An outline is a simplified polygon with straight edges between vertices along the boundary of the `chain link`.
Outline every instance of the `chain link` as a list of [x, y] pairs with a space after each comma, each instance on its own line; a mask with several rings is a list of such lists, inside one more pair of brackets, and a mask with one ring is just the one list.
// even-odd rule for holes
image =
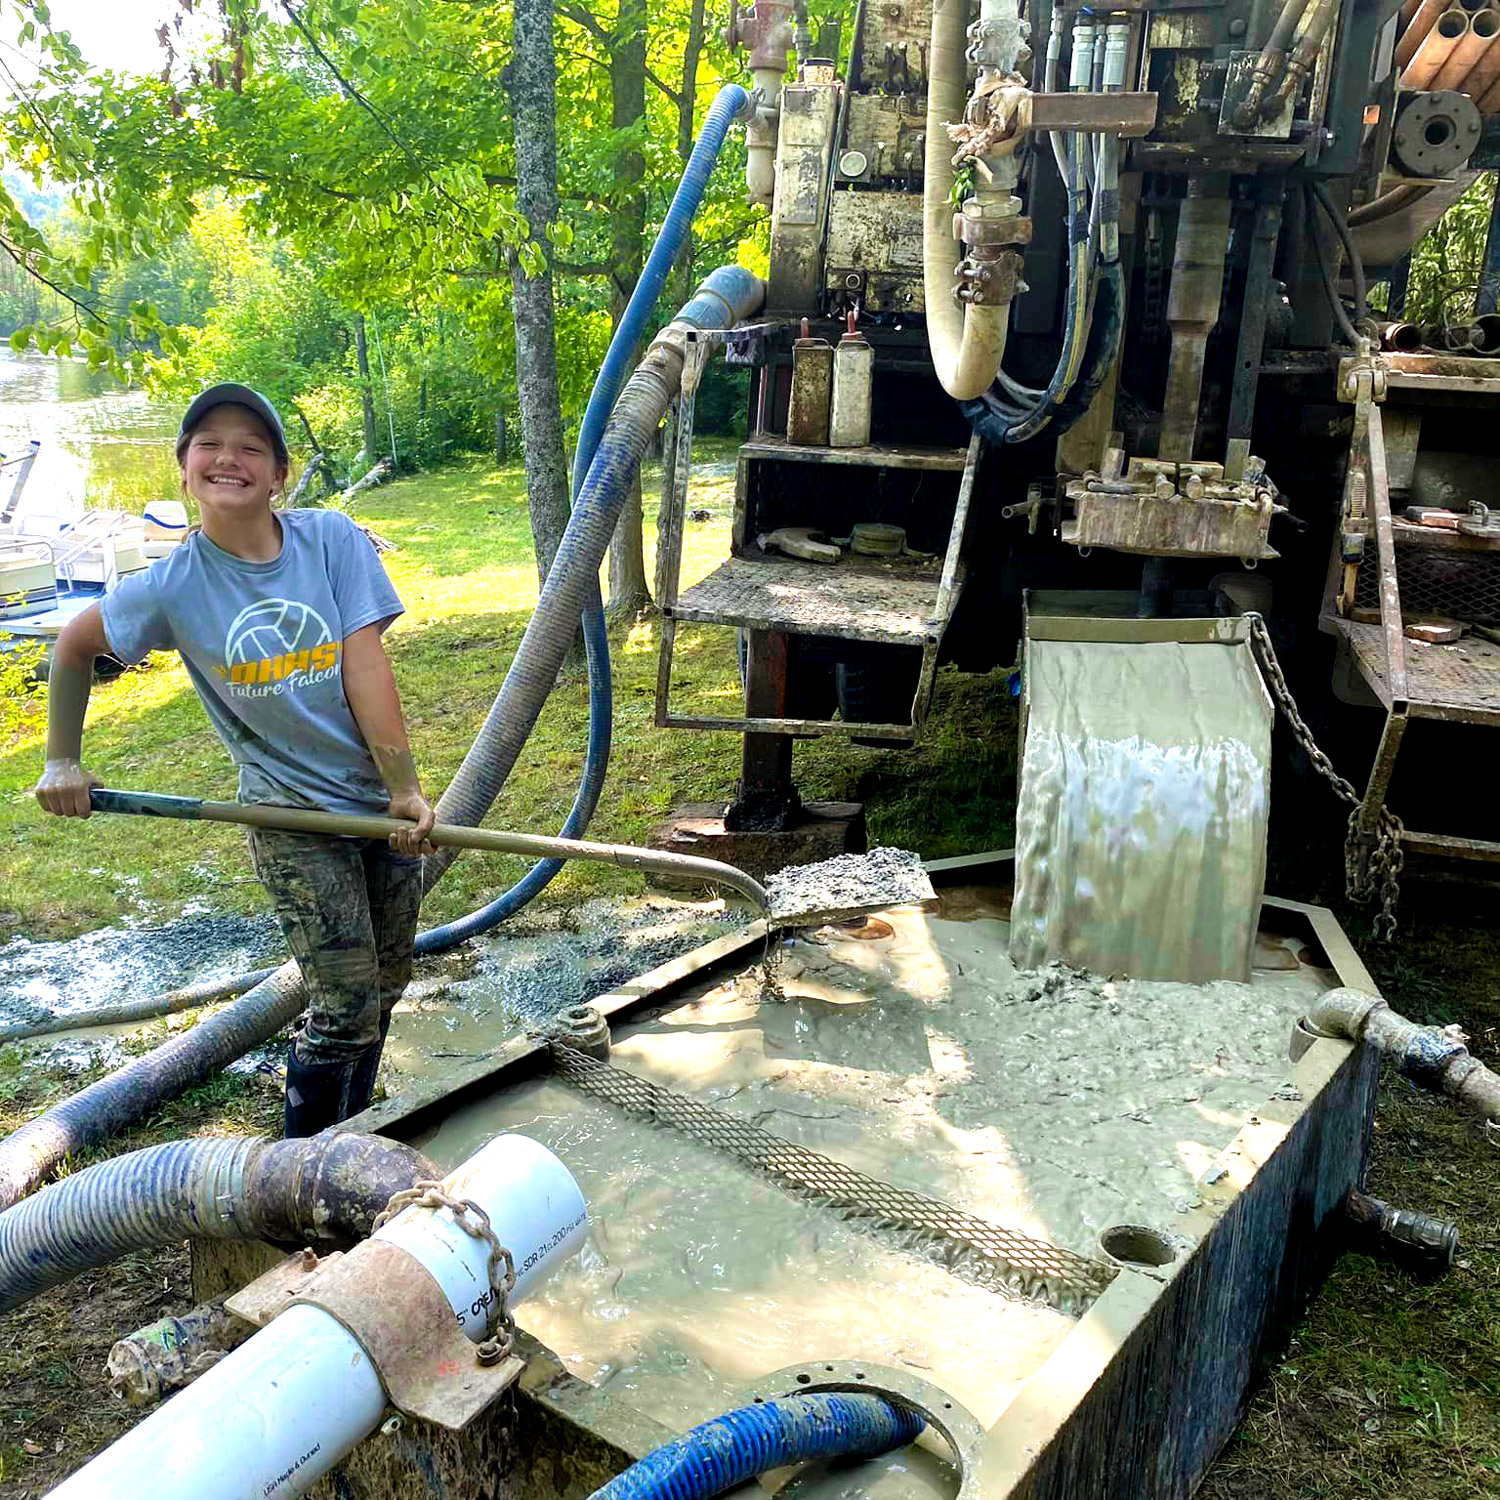
[[488, 1243], [489, 1257], [487, 1270], [490, 1302], [485, 1340], [477, 1346], [476, 1355], [481, 1364], [490, 1365], [509, 1355], [515, 1347], [516, 1324], [509, 1307], [509, 1298], [516, 1282], [513, 1255], [499, 1241], [486, 1211], [472, 1200], [455, 1198], [445, 1192], [440, 1182], [424, 1180], [393, 1195], [373, 1226], [376, 1231], [407, 1207], [447, 1208], [460, 1228], [473, 1237]]
[[[1381, 910], [1373, 922], [1377, 939], [1392, 941], [1397, 927], [1395, 908], [1399, 899], [1399, 880], [1405, 862], [1401, 841], [1403, 822], [1381, 802], [1372, 835], [1359, 828], [1363, 800], [1354, 785], [1336, 771], [1300, 713], [1276, 654], [1263, 616], [1253, 611], [1244, 615], [1271, 694], [1312, 765], [1331, 785], [1337, 795], [1352, 806], [1345, 846], [1346, 891], [1350, 899], [1365, 903], [1380, 898]], [[1373, 839], [1373, 846], [1365, 854], [1365, 844]]]

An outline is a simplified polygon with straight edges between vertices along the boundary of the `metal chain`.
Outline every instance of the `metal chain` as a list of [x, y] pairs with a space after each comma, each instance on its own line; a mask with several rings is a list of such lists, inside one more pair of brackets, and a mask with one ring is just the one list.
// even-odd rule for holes
[[1315, 769], [1329, 782], [1338, 796], [1352, 806], [1345, 846], [1346, 891], [1350, 899], [1365, 902], [1380, 898], [1382, 910], [1373, 921], [1377, 939], [1392, 941], [1397, 925], [1395, 914], [1404, 859], [1401, 837], [1405, 825], [1383, 802], [1378, 811], [1372, 846], [1366, 859], [1361, 858], [1363, 843], [1372, 836], [1359, 827], [1362, 799], [1354, 785], [1336, 771], [1299, 711], [1273, 647], [1264, 618], [1256, 611], [1244, 615], [1271, 694]]
[[516, 1324], [509, 1307], [509, 1297], [515, 1286], [516, 1279], [513, 1256], [499, 1241], [486, 1211], [472, 1200], [454, 1198], [444, 1191], [441, 1183], [422, 1179], [409, 1188], [393, 1195], [373, 1226], [376, 1231], [407, 1207], [447, 1208], [458, 1226], [473, 1237], [488, 1242], [490, 1252], [488, 1261], [489, 1311], [485, 1339], [476, 1347], [476, 1356], [481, 1364], [492, 1365], [512, 1353], [515, 1344]]

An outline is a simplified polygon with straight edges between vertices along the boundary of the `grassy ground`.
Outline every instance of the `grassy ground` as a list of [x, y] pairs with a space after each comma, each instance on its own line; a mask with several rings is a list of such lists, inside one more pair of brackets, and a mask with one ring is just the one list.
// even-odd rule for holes
[[[1382, 1092], [1370, 1190], [1399, 1204], [1458, 1219], [1465, 1240], [1458, 1269], [1432, 1286], [1358, 1255], [1344, 1257], [1287, 1351], [1259, 1387], [1239, 1433], [1214, 1468], [1202, 1493], [1219, 1500], [1348, 1500], [1377, 1493], [1461, 1498], [1500, 1495], [1500, 1208], [1493, 1148], [1449, 1108], [1389, 1079]], [[385, 560], [408, 608], [390, 644], [424, 778], [436, 790], [451, 778], [502, 678], [536, 593], [519, 471], [474, 466], [403, 481], [367, 495], [358, 517], [398, 545]], [[41, 758], [35, 726], [0, 749], [0, 936], [64, 937], [108, 923], [169, 921], [193, 901], [231, 912], [263, 909], [239, 836], [229, 828], [98, 818], [85, 825], [42, 819], [29, 795]], [[189, 1301], [182, 1255], [131, 1259], [0, 1320], [0, 1497], [37, 1496], [129, 1424], [104, 1391], [100, 1370], [112, 1338]], [[895, 754], [825, 741], [797, 746], [796, 776], [804, 795], [864, 799], [873, 840], [905, 843], [931, 857], [1008, 845], [1013, 834], [1015, 719], [1003, 672], [972, 678], [944, 672], [923, 744]], [[1279, 894], [1332, 904], [1391, 1003], [1420, 1021], [1463, 1024], [1484, 1060], [1500, 1066], [1500, 1007], [1492, 900], [1406, 893], [1397, 943], [1374, 943], [1367, 912], [1343, 902], [1339, 817], [1318, 785], [1279, 779], [1269, 887]], [[652, 726], [656, 630], [647, 620], [615, 631], [615, 749], [594, 835], [639, 842], [677, 800], [728, 795], [737, 769], [735, 737], [661, 732]], [[179, 667], [162, 659], [96, 689], [86, 744], [88, 764], [110, 785], [231, 797], [233, 775]], [[581, 673], [563, 681], [491, 819], [498, 826], [553, 832], [567, 814], [587, 722]], [[111, 1153], [186, 1134], [276, 1129], [280, 1087], [271, 1079], [224, 1077], [185, 1097], [109, 1148]], [[682, 635], [673, 703], [723, 711], [739, 694], [732, 633], [700, 629]], [[726, 554], [733, 479], [720, 473], [695, 483], [695, 501], [712, 519], [688, 524], [684, 579], [698, 578]], [[0, 1050], [0, 1132], [8, 1131], [79, 1083], [25, 1066], [23, 1049]], [[436, 920], [468, 910], [522, 870], [518, 863], [467, 857], [456, 864], [425, 909]], [[546, 897], [561, 902], [634, 887], [634, 877], [608, 867], [572, 865]], [[167, 1033], [163, 1022], [129, 1044], [150, 1046]], [[656, 476], [646, 474], [648, 547]]]

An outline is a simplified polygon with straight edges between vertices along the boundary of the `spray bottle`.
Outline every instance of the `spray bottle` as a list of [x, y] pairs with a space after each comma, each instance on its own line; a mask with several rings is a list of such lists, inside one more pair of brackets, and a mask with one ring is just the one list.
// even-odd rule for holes
[[787, 441], [793, 445], [820, 446], [828, 445], [834, 350], [824, 339], [811, 337], [809, 320], [801, 319], [801, 335], [793, 344], [792, 380], [788, 416]]
[[834, 353], [830, 432], [830, 445], [834, 447], [853, 447], [867, 445], [870, 439], [873, 362], [873, 348], [856, 330], [857, 311], [852, 308], [848, 313], [848, 326]]

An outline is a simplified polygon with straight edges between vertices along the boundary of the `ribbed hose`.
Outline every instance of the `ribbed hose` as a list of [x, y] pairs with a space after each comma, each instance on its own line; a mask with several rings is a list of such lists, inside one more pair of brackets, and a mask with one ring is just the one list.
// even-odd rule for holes
[[350, 1245], [367, 1236], [393, 1194], [440, 1173], [432, 1163], [408, 1146], [379, 1137], [332, 1131], [306, 1140], [276, 1141], [259, 1138], [200, 1138], [165, 1144], [111, 1159], [53, 1184], [0, 1215], [0, 1315], [91, 1267], [107, 1264], [123, 1255], [192, 1237], [318, 1244], [325, 1248]]
[[[575, 504], [630, 366], [632, 356], [684, 244], [732, 122], [749, 106], [749, 96], [739, 85], [725, 85], [711, 105], [674, 197], [599, 371], [579, 430], [572, 473], [572, 499]], [[609, 762], [612, 722], [612, 688], [607, 629], [595, 574], [583, 606], [582, 625], [589, 677], [589, 736], [581, 782], [559, 837], [581, 839], [597, 806]], [[530, 903], [562, 869], [563, 860], [540, 860], [521, 880], [489, 904], [453, 922], [429, 930], [418, 938], [417, 955], [443, 952], [500, 924]]]
[[590, 1500], [705, 1500], [778, 1467], [817, 1459], [876, 1456], [914, 1441], [924, 1426], [921, 1416], [874, 1395], [817, 1392], [781, 1398], [742, 1408], [694, 1428], [680, 1438], [654, 1451], [595, 1492]]
[[[439, 821], [476, 826], [497, 797], [538, 717], [566, 655], [585, 595], [604, 557], [636, 469], [680, 382], [683, 357], [671, 338], [659, 336], [624, 388], [603, 434], [536, 607], [504, 683], [474, 743], [436, 808]], [[679, 342], [683, 324], [702, 329], [727, 328], [756, 312], [764, 301], [764, 284], [740, 267], [726, 266], [713, 271], [674, 322]], [[452, 862], [454, 850], [442, 850], [424, 860], [424, 887], [429, 889]]]
[[[739, 267], [722, 267], [711, 274], [634, 372], [611, 416], [532, 618], [498, 696], [473, 747], [438, 806], [439, 820], [476, 827], [500, 790], [533, 727], [565, 657], [587, 591], [597, 575], [635, 469], [681, 380], [683, 327], [726, 328], [756, 312], [764, 301], [764, 283]], [[181, 1036], [98, 1081], [0, 1141], [0, 1210], [8, 1210], [54, 1170], [65, 1157], [108, 1137], [275, 1035], [299, 1015], [306, 1001], [296, 964], [289, 963], [238, 1001]], [[424, 885], [429, 889], [451, 860], [452, 850], [424, 862]]]
[[5, 1223], [9, 1210], [68, 1156], [109, 1137], [229, 1064], [292, 1023], [307, 1002], [296, 963], [288, 963], [242, 998], [152, 1052], [135, 1059], [22, 1126], [0, 1142], [0, 1211], [0, 1224]]

